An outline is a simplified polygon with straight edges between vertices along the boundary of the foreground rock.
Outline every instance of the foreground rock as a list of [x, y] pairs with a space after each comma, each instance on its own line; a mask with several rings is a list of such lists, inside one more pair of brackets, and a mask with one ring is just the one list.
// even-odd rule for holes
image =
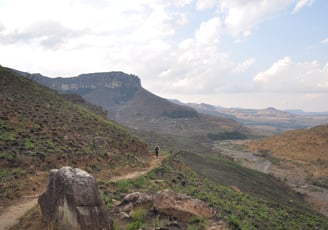
[[152, 209], [156, 213], [172, 217], [180, 221], [187, 222], [193, 217], [201, 217], [207, 219], [213, 217], [215, 214], [215, 210], [211, 208], [204, 202], [200, 200], [192, 198], [186, 195], [174, 192], [170, 190], [163, 190], [163, 191], [155, 193], [150, 192], [146, 193], [135, 192], [126, 196], [118, 207], [122, 212], [129, 212], [135, 208], [140, 207], [147, 209]]
[[42, 216], [42, 221], [47, 223], [50, 229], [71, 230], [79, 229], [83, 230], [90, 229], [96, 229], [109, 230], [113, 229], [111, 220], [109, 220], [105, 213], [103, 205], [98, 190], [95, 179], [89, 174], [81, 169], [68, 167], [62, 167], [64, 168], [51, 170], [49, 176], [47, 190], [43, 194], [39, 196], [38, 202], [41, 208]]

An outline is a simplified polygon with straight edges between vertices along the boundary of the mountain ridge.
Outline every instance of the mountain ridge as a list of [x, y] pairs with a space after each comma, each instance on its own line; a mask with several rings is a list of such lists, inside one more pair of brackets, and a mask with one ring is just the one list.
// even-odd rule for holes
[[236, 120], [242, 124], [257, 130], [264, 135], [268, 135], [294, 129], [299, 129], [308, 128], [323, 124], [328, 123], [328, 113], [322, 112], [323, 113], [300, 112], [298, 109], [295, 113], [295, 110], [281, 110], [271, 107], [263, 109], [255, 109], [233, 108], [226, 108], [219, 106], [212, 105], [204, 103], [196, 104], [198, 103], [183, 103], [176, 100], [172, 100], [172, 102], [189, 106], [195, 109], [199, 112], [215, 116], [229, 118]]
[[[199, 113], [194, 109], [184, 105], [175, 104], [150, 92], [142, 87], [140, 80], [136, 75], [129, 75], [122, 72], [107, 72], [103, 73], [82, 74], [77, 77], [67, 78], [47, 78], [43, 76], [23, 73], [25, 77], [56, 90], [60, 93], [76, 93], [80, 95], [87, 101], [91, 103], [104, 108], [108, 113], [108, 118], [129, 128], [177, 136], [188, 136], [189, 143], [195, 143], [193, 139], [195, 138], [207, 142], [213, 141], [207, 136], [228, 132], [232, 132], [241, 133], [244, 138], [253, 135], [251, 130], [230, 118], [215, 117], [210, 115], [204, 115]], [[107, 79], [103, 82], [95, 85], [92, 81], [103, 81], [102, 77], [98, 78], [97, 76], [102, 76]], [[88, 85], [79, 83], [81, 78], [88, 79], [87, 83]], [[105, 87], [107, 82], [110, 82], [110, 87]], [[67, 82], [71, 84], [67, 88]], [[128, 80], [128, 83], [123, 83]], [[115, 86], [113, 87], [113, 81]]]

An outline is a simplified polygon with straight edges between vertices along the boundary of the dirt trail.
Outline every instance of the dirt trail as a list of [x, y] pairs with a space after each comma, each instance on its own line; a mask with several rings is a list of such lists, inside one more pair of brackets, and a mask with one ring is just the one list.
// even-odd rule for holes
[[125, 179], [132, 179], [146, 174], [156, 167], [160, 166], [160, 165], [162, 161], [165, 157], [163, 156], [159, 156], [158, 158], [154, 158], [150, 163], [150, 165], [148, 168], [144, 168], [133, 171], [123, 175], [113, 177], [112, 176], [110, 180], [113, 181], [117, 181]]
[[[16, 202], [10, 206], [6, 207], [5, 209], [1, 211], [0, 216], [0, 230], [7, 230], [11, 228], [13, 226], [19, 223], [19, 219], [23, 216], [30, 210], [37, 205], [37, 201], [39, 194], [36, 195], [24, 197]], [[165, 157], [164, 156], [160, 156], [157, 158], [153, 158], [150, 163], [149, 167], [145, 168], [138, 169], [136, 170], [123, 175], [113, 177], [109, 180], [113, 181], [117, 181], [125, 179], [132, 179], [146, 174], [152, 170], [153, 169], [161, 165], [161, 163]]]

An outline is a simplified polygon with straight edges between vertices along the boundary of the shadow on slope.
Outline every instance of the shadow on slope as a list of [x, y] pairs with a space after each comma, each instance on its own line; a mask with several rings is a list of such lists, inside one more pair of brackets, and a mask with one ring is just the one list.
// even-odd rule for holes
[[295, 206], [301, 208], [305, 208], [302, 196], [292, 191], [288, 186], [272, 176], [268, 174], [266, 174], [240, 166], [228, 158], [224, 157], [217, 157], [206, 154], [198, 154], [189, 152], [179, 151], [176, 157], [201, 175], [214, 181], [218, 184], [226, 186], [237, 186], [242, 192], [271, 201], [282, 203], [282, 204]]

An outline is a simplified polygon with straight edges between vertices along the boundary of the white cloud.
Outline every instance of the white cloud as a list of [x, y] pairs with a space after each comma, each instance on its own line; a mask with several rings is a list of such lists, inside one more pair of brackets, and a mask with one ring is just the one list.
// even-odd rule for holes
[[[198, 0], [196, 3], [196, 9], [201, 10], [216, 9], [217, 13], [221, 18], [228, 32], [236, 38], [236, 41], [241, 41], [251, 35], [258, 25], [267, 20], [269, 20], [276, 15], [287, 9], [290, 5], [295, 3], [298, 0], [276, 0], [272, 1], [262, 0], [254, 0], [250, 1], [238, 0]], [[300, 0], [295, 8], [299, 9], [305, 6], [310, 6], [313, 2], [313, 0]]]
[[204, 22], [202, 22], [199, 28], [196, 32], [195, 37], [196, 41], [203, 44], [214, 44], [218, 42], [221, 34], [221, 22], [220, 18], [216, 17]]
[[313, 4], [314, 0], [299, 0], [295, 6], [292, 12], [294, 14], [301, 10], [303, 7], [310, 6]]
[[238, 73], [242, 73], [246, 71], [256, 62], [255, 58], [250, 58], [248, 59], [247, 59], [241, 63], [236, 66], [233, 71], [234, 72]]
[[23, 43], [30, 44], [36, 43], [42, 46], [50, 49], [54, 49], [58, 48], [68, 40], [68, 39], [82, 36], [87, 33], [88, 30], [86, 29], [78, 31], [75, 31], [64, 26], [59, 22], [48, 20], [44, 21], [36, 22], [26, 27], [19, 30], [16, 30], [10, 33], [6, 34], [0, 34], [0, 43], [7, 44]]
[[264, 21], [269, 19], [280, 12], [287, 7], [295, 0], [279, 0], [271, 1], [259, 0], [247, 1], [247, 2], [239, 0], [224, 0], [220, 2], [220, 11], [226, 14], [224, 21], [227, 28], [232, 35], [240, 39], [244, 38], [249, 36], [257, 25]]
[[199, 10], [203, 10], [215, 7], [217, 5], [217, 1], [215, 0], [197, 0], [196, 5], [196, 9]]
[[253, 80], [260, 91], [264, 90], [272, 92], [288, 92], [292, 94], [295, 93], [312, 93], [327, 92], [328, 88], [328, 69], [320, 66], [320, 65], [317, 61], [307, 62], [296, 62], [292, 61], [290, 57], [284, 57], [276, 62], [268, 69], [256, 75]]

